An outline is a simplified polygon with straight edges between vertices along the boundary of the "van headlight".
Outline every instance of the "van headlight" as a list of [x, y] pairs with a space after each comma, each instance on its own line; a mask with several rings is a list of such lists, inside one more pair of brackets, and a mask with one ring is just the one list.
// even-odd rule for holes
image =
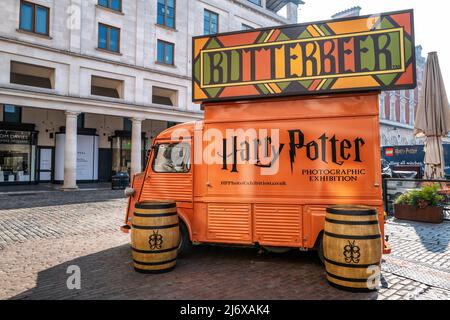
[[129, 187], [125, 188], [124, 192], [125, 196], [130, 197], [132, 197], [134, 195], [135, 191], [133, 188]]

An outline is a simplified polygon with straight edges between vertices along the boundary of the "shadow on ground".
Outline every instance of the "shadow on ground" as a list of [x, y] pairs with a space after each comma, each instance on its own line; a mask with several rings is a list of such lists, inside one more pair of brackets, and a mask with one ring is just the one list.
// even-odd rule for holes
[[437, 224], [435, 223], [426, 223], [409, 221], [405, 220], [401, 220], [401, 222], [410, 224], [414, 229], [423, 246], [427, 249], [426, 250], [432, 253], [443, 253], [447, 252], [450, 241], [450, 222], [446, 221]]
[[450, 239], [449, 234], [443, 234], [440, 238], [435, 240], [430, 238], [426, 236], [422, 236], [421, 231], [422, 227], [415, 225], [414, 226], [416, 232], [419, 236], [421, 242], [426, 249], [428, 251], [434, 253], [444, 253], [448, 251], [448, 246], [450, 242]]
[[125, 198], [123, 190], [85, 190], [79, 191], [66, 192], [60, 191], [36, 193], [31, 192], [22, 194], [0, 194], [0, 210], [30, 208], [62, 205], [84, 203], [100, 202], [115, 199]]
[[[175, 270], [168, 273], [155, 275], [139, 274], [132, 269], [130, 245], [124, 245], [66, 262], [38, 273], [36, 287], [12, 298], [15, 299], [166, 299], [353, 299], [376, 299], [378, 293], [350, 293], [333, 288], [326, 282], [323, 268], [314, 252], [302, 253], [295, 250], [285, 254], [267, 254], [259, 256], [256, 249], [236, 248], [229, 248], [210, 246], [195, 247], [189, 256], [178, 260], [178, 264]], [[66, 271], [69, 265], [78, 265], [81, 270], [81, 290], [68, 290], [66, 284], [68, 275]]]

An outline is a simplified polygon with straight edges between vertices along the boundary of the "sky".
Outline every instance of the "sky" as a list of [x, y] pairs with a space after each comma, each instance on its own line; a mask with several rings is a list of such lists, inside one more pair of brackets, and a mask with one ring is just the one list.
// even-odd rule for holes
[[447, 94], [450, 98], [450, 35], [444, 31], [450, 28], [450, 1], [444, 0], [302, 0], [306, 3], [300, 6], [298, 17], [299, 23], [323, 20], [329, 20], [333, 14], [357, 6], [362, 8], [360, 15], [366, 15], [408, 9], [414, 9], [415, 30], [416, 44], [423, 46], [423, 56], [427, 56], [428, 52], [437, 51], [439, 59], [441, 70], [446, 87]]

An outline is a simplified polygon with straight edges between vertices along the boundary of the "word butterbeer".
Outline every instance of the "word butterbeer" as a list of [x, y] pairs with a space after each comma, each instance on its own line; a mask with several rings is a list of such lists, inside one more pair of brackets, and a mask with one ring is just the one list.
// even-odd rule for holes
[[194, 38], [194, 101], [222, 100], [229, 98], [257, 97], [279, 95], [288, 95], [336, 91], [375, 90], [393, 90], [401, 88], [413, 88], [415, 84], [414, 49], [412, 23], [412, 11], [401, 12], [349, 19], [256, 30], [212, 36]]

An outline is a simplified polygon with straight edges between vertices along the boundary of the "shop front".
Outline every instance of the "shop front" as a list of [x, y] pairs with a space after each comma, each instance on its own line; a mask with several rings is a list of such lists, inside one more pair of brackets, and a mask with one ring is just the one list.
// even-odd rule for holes
[[[116, 130], [115, 135], [111, 137], [112, 163], [112, 176], [120, 172], [126, 172], [130, 175], [131, 167], [131, 147], [132, 143], [131, 138], [131, 131], [124, 131]], [[141, 151], [142, 157], [142, 167], [144, 167], [145, 160], [145, 132], [142, 135], [142, 153]]]
[[[99, 139], [95, 129], [79, 129], [77, 137], [77, 165], [76, 169], [77, 181], [78, 183], [89, 182], [98, 182], [99, 150]], [[55, 160], [54, 183], [61, 184], [64, 180], [64, 161], [65, 139], [65, 128], [61, 128], [59, 133], [56, 133], [55, 138]]]
[[30, 125], [22, 124], [13, 126], [3, 123], [0, 127], [0, 185], [27, 184], [36, 183], [36, 161], [37, 139], [37, 131], [34, 130], [34, 125]]

